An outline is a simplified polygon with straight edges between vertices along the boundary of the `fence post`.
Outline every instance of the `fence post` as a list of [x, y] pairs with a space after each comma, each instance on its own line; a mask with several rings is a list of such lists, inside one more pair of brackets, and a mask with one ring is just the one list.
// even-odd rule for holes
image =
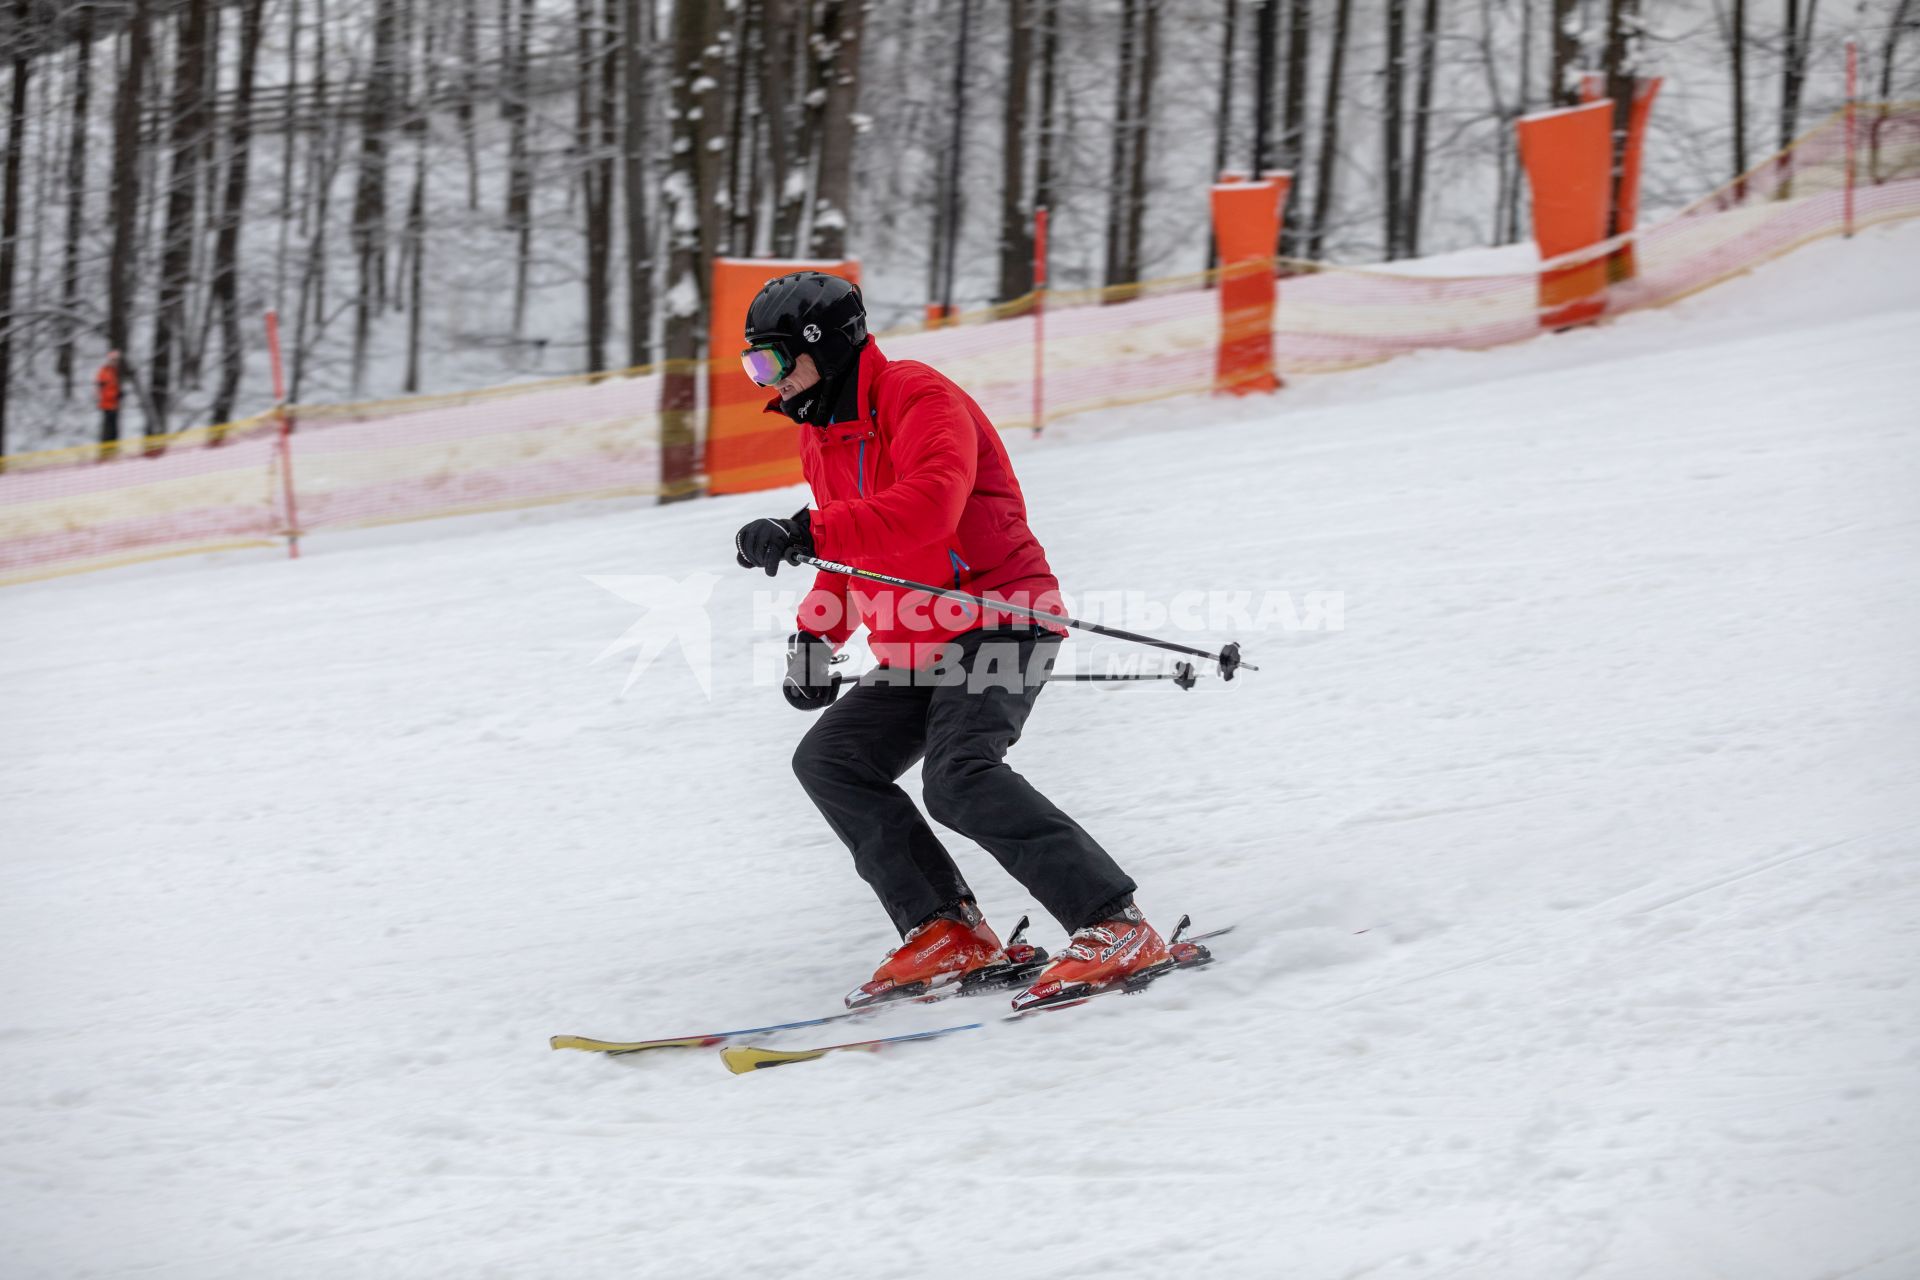
[[278, 446], [282, 470], [284, 499], [286, 508], [289, 557], [296, 560], [299, 556], [299, 531], [295, 498], [290, 441], [292, 418], [285, 401], [285, 387], [277, 310], [270, 309], [264, 314], [279, 427]]
[[1049, 211], [1046, 206], [1037, 206], [1034, 212], [1034, 333], [1035, 355], [1033, 382], [1033, 431], [1036, 438], [1044, 427], [1044, 311], [1048, 291], [1047, 276], [1047, 235]]
[[1853, 237], [1855, 221], [1855, 182], [1857, 75], [1857, 40], [1849, 38], [1846, 47], [1845, 167], [1844, 202], [1844, 234], [1847, 239]]

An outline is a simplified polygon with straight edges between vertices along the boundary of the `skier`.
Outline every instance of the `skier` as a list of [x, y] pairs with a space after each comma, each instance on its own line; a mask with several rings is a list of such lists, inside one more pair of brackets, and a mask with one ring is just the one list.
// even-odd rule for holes
[[102, 416], [100, 437], [103, 444], [119, 440], [119, 420], [121, 404], [122, 358], [118, 349], [109, 350], [96, 375], [97, 406]]
[[[1063, 630], [929, 596], [821, 571], [799, 611], [782, 692], [796, 709], [828, 712], [802, 739], [792, 761], [798, 779], [884, 906], [904, 941], [846, 1001], [850, 1007], [917, 994], [939, 985], [1025, 978], [986, 922], [961, 872], [897, 780], [919, 759], [927, 814], [985, 847], [1072, 935], [1070, 943], [1013, 1002], [1017, 1010], [1152, 976], [1174, 965], [1168, 946], [1133, 902], [1135, 883], [1089, 833], [1005, 764], [1052, 666]], [[767, 407], [798, 424], [800, 457], [815, 503], [787, 518], [755, 519], [735, 536], [738, 562], [772, 574], [791, 556], [810, 555], [1049, 612], [1060, 611], [1057, 582], [1027, 522], [1024, 500], [1000, 436], [978, 405], [953, 382], [921, 362], [888, 360], [869, 336], [860, 290], [837, 276], [802, 270], [767, 283], [749, 308], [743, 364], [754, 382], [779, 392]], [[879, 665], [841, 698], [829, 664], [860, 622]]]

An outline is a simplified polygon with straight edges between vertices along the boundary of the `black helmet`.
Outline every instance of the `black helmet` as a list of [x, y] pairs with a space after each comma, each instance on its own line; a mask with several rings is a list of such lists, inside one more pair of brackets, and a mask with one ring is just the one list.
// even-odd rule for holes
[[830, 379], [850, 365], [868, 337], [866, 314], [859, 288], [844, 278], [808, 269], [779, 277], [766, 284], [750, 305], [745, 327], [748, 358], [755, 349], [774, 349], [780, 355], [787, 370], [802, 354], [811, 354], [823, 379]]

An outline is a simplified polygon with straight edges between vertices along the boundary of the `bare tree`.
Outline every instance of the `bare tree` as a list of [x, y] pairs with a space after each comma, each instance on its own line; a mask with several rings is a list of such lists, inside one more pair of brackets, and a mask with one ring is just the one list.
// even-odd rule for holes
[[1398, 260], [1407, 256], [1404, 190], [1406, 160], [1404, 90], [1404, 45], [1408, 0], [1386, 0], [1386, 38], [1381, 76], [1384, 86], [1382, 169], [1384, 184], [1384, 255], [1387, 260]]
[[1336, 0], [1334, 24], [1329, 43], [1328, 68], [1324, 89], [1325, 97], [1321, 121], [1321, 136], [1316, 168], [1313, 218], [1303, 246], [1305, 256], [1311, 259], [1319, 256], [1325, 241], [1326, 228], [1331, 215], [1338, 156], [1339, 116], [1342, 94], [1345, 49], [1350, 22], [1352, 0]]
[[358, 271], [352, 356], [352, 390], [356, 396], [364, 394], [373, 317], [384, 308], [387, 223], [387, 172], [388, 134], [396, 115], [395, 74], [398, 57], [398, 15], [394, 7], [384, 4], [375, 7], [372, 57], [363, 94], [358, 172], [352, 219], [352, 239]]
[[273, 296], [276, 310], [284, 313], [286, 276], [290, 236], [294, 222], [293, 209], [294, 174], [299, 153], [296, 110], [300, 87], [301, 0], [289, 0], [287, 66], [282, 118], [280, 128], [282, 138], [277, 239]]
[[[305, 198], [300, 202], [303, 220], [311, 209], [310, 230], [296, 306], [295, 330], [288, 395], [299, 401], [307, 368], [310, 330], [317, 333], [325, 327], [329, 219], [332, 187], [342, 159], [344, 143], [338, 130], [323, 127], [316, 130], [309, 151]], [[314, 55], [314, 93], [323, 110], [329, 111], [329, 25], [328, 0], [316, 0]]]
[[600, 372], [607, 367], [606, 350], [611, 316], [610, 277], [613, 242], [614, 163], [617, 117], [616, 47], [612, 38], [615, 0], [608, 0], [608, 12], [599, 12], [595, 0], [575, 0], [578, 29], [576, 146], [583, 199], [586, 258], [585, 290], [588, 372]]
[[11, 63], [11, 89], [4, 175], [4, 195], [0, 197], [0, 457], [6, 456], [5, 441], [12, 375], [12, 355], [15, 301], [14, 295], [20, 220], [20, 187], [29, 90], [32, 68], [30, 0], [12, 0], [13, 44]]
[[459, 0], [459, 49], [460, 65], [459, 86], [455, 102], [455, 113], [466, 161], [467, 175], [467, 204], [470, 211], [479, 209], [479, 165], [475, 102], [479, 92], [480, 63], [477, 0]]
[[241, 0], [241, 23], [238, 76], [224, 191], [218, 226], [211, 291], [220, 322], [222, 352], [221, 373], [211, 413], [213, 423], [229, 421], [243, 373], [244, 346], [240, 331], [238, 299], [239, 251], [249, 173], [254, 88], [265, 0]]
[[812, 133], [798, 128], [798, 106], [794, 88], [797, 51], [806, 48], [808, 0], [763, 0], [763, 25], [761, 81], [772, 171], [777, 181], [772, 250], [778, 257], [793, 257], [797, 252], [811, 166]]
[[[91, 96], [94, 28], [94, 5], [84, 2], [78, 8], [71, 95], [72, 107], [66, 170], [67, 208], [63, 262], [61, 308], [69, 317], [79, 309], [81, 286], [80, 248], [84, 225], [89, 107]], [[74, 346], [71, 322], [63, 318], [60, 322], [56, 364], [64, 397], [71, 399], [74, 383]]]
[[1055, 199], [1056, 55], [1058, 40], [1058, 0], [1032, 0], [1038, 4], [1041, 35], [1040, 74], [1041, 86], [1040, 120], [1037, 128], [1034, 203], [1038, 207], [1051, 207]]
[[1736, 179], [1748, 170], [1746, 82], [1745, 56], [1747, 43], [1746, 0], [1732, 0], [1728, 37], [1732, 94], [1732, 172]]
[[1798, 120], [1819, 0], [1806, 0], [1803, 12], [1800, 0], [1784, 0], [1782, 47], [1783, 60], [1779, 144], [1782, 151], [1790, 146], [1798, 134]]
[[524, 335], [531, 264], [533, 165], [530, 137], [531, 94], [530, 57], [533, 0], [502, 0], [503, 84], [504, 95], [500, 109], [509, 127], [508, 172], [505, 212], [507, 229], [516, 241], [511, 330], [516, 341]]
[[939, 218], [937, 253], [935, 257], [936, 283], [934, 294], [943, 317], [952, 314], [955, 269], [959, 246], [961, 213], [960, 187], [963, 170], [967, 63], [970, 46], [972, 0], [961, 0], [959, 38], [951, 98], [952, 130], [947, 154]]
[[194, 225], [196, 170], [200, 152], [200, 135], [205, 126], [204, 72], [199, 60], [204, 55], [208, 0], [187, 0], [179, 22], [175, 61], [175, 86], [169, 126], [170, 157], [159, 300], [155, 313], [149, 387], [158, 420], [147, 422], [147, 434], [152, 437], [168, 431], [175, 366], [174, 340], [184, 334]]
[[1553, 33], [1551, 42], [1552, 60], [1552, 77], [1547, 98], [1554, 107], [1574, 106], [1579, 102], [1578, 69], [1582, 58], [1578, 14], [1579, 0], [1552, 0]]
[[653, 316], [653, 243], [647, 219], [647, 154], [650, 101], [650, 60], [652, 37], [652, 0], [619, 0], [622, 19], [624, 102], [622, 153], [627, 265], [629, 365], [642, 366], [651, 360], [651, 328]]
[[1433, 110], [1433, 97], [1438, 40], [1439, 0], [1425, 0], [1421, 25], [1409, 175], [1404, 222], [1407, 256], [1419, 256], [1420, 238], [1429, 155], [1429, 125]]
[[1255, 88], [1252, 106], [1253, 118], [1253, 138], [1250, 165], [1251, 176], [1257, 179], [1271, 167], [1272, 107], [1275, 80], [1280, 0], [1256, 0]]
[[851, 178], [863, 16], [866, 8], [863, 0], [821, 0], [820, 21], [814, 39], [814, 56], [824, 88], [824, 123], [819, 140], [819, 165], [811, 220], [811, 254], [822, 259], [839, 259], [846, 255], [848, 218], [851, 208]]
[[1128, 176], [1130, 116], [1135, 104], [1134, 81], [1138, 68], [1137, 32], [1140, 0], [1122, 0], [1122, 19], [1115, 86], [1116, 98], [1112, 124], [1104, 283], [1111, 288], [1125, 279], [1125, 243], [1127, 203], [1131, 188]]
[[1149, 191], [1148, 154], [1153, 91], [1158, 65], [1160, 0], [1141, 0], [1142, 10], [1141, 54], [1136, 87], [1137, 93], [1131, 113], [1125, 249], [1122, 260], [1122, 278], [1130, 284], [1141, 279], [1143, 258], [1143, 226]]
[[735, 12], [732, 35], [731, 78], [725, 193], [726, 220], [722, 251], [731, 255], [749, 255], [753, 250], [753, 193], [757, 156], [758, 106], [753, 84], [755, 65], [752, 49], [758, 37], [757, 0], [742, 0]]
[[1310, 42], [1313, 0], [1291, 0], [1286, 48], [1286, 87], [1280, 133], [1278, 167], [1294, 173], [1283, 212], [1281, 253], [1289, 257], [1296, 256], [1301, 237], [1299, 228], [1296, 224], [1302, 186], [1310, 67]]
[[[1637, 90], [1637, 74], [1641, 36], [1639, 20], [1639, 0], [1609, 0], [1608, 27], [1603, 62], [1607, 93], [1612, 102], [1612, 137], [1608, 235], [1618, 235], [1622, 231], [1623, 195], [1633, 105]], [[1629, 260], [1622, 255], [1610, 260], [1610, 269], [1624, 267]]]
[[1008, 0], [1009, 31], [1007, 87], [1002, 119], [1002, 178], [997, 301], [1006, 302], [1025, 295], [1033, 290], [1031, 231], [1025, 194], [1025, 149], [1033, 42], [1033, 6], [1030, 0]]
[[700, 341], [705, 317], [704, 255], [702, 237], [705, 171], [700, 153], [707, 106], [715, 95], [707, 82], [706, 52], [717, 34], [718, 7], [694, 0], [677, 0], [673, 13], [669, 169], [664, 185], [669, 254], [665, 325], [666, 367], [661, 391], [662, 497], [668, 500], [691, 492]]
[[421, 356], [424, 303], [425, 258], [427, 239], [426, 186], [428, 168], [429, 114], [436, 90], [435, 25], [429, 16], [422, 37], [422, 88], [417, 97], [409, 95], [412, 106], [405, 126], [414, 143], [415, 163], [404, 228], [402, 256], [406, 269], [403, 289], [397, 281], [395, 294], [404, 296], [408, 319], [406, 365], [402, 390], [413, 395], [421, 388]]

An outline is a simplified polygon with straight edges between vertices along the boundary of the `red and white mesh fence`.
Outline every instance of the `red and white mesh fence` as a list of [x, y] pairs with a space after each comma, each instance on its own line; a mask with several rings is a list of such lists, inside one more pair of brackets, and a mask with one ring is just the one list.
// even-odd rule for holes
[[[663, 493], [664, 435], [690, 439], [689, 412], [663, 413], [662, 393], [691, 381], [645, 370], [371, 404], [295, 407], [284, 443], [277, 414], [102, 451], [92, 446], [0, 459], [0, 583], [196, 550], [270, 543], [290, 534], [570, 500]], [[1042, 367], [1045, 418], [1214, 389], [1221, 320], [1212, 278], [1198, 275], [1085, 294], [1051, 294], [1037, 318], [1029, 300], [928, 330], [885, 337], [889, 356], [926, 360], [966, 387], [1003, 429], [1035, 426], [1035, 365]], [[1920, 213], [1920, 104], [1867, 104], [1835, 116], [1747, 175], [1623, 241], [1585, 253], [1631, 256], [1631, 275], [1617, 272], [1606, 303], [1610, 314], [1666, 304], [1748, 270], [1812, 239]], [[1452, 278], [1283, 262], [1273, 348], [1282, 374], [1344, 370], [1423, 348], [1478, 349], [1539, 334], [1538, 270]], [[1035, 336], [1044, 326], [1044, 349], [1036, 362]]]

